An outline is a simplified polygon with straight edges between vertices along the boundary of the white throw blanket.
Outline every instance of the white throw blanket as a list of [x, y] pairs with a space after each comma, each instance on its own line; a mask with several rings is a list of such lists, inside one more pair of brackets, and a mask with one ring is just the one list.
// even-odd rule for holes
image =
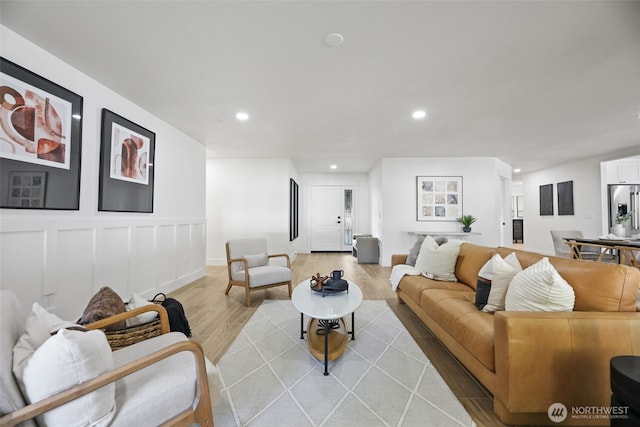
[[393, 291], [397, 291], [396, 290], [400, 281], [404, 275], [422, 275], [423, 273], [412, 266], [404, 264], [398, 264], [393, 267], [390, 277], [391, 286]]

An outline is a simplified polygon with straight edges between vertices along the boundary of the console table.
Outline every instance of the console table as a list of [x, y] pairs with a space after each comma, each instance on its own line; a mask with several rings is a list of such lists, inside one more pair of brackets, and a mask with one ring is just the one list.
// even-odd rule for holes
[[478, 232], [472, 232], [450, 231], [410, 231], [407, 233], [419, 236], [424, 236], [428, 235], [432, 236], [455, 237], [462, 237], [474, 235], [474, 236], [482, 234]]

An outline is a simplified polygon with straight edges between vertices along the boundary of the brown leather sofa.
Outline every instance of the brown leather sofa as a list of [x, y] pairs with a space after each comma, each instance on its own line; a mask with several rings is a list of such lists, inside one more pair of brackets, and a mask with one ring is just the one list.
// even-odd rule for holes
[[[550, 262], [575, 291], [575, 311], [562, 313], [501, 311], [494, 314], [479, 311], [474, 304], [478, 271], [496, 252], [505, 257], [515, 251], [523, 269], [542, 259], [543, 255], [505, 247], [491, 248], [466, 242], [461, 245], [455, 271], [458, 282], [435, 281], [422, 276], [403, 276], [396, 293], [470, 372], [494, 395], [494, 412], [505, 424], [526, 425], [558, 425], [549, 418], [547, 411], [553, 403], [563, 403], [569, 415], [561, 425], [610, 425], [608, 416], [595, 413], [610, 407], [609, 360], [616, 355], [640, 355], [640, 312], [635, 312], [640, 280], [640, 270], [622, 265], [549, 257]], [[392, 255], [392, 265], [403, 264], [407, 255]]]

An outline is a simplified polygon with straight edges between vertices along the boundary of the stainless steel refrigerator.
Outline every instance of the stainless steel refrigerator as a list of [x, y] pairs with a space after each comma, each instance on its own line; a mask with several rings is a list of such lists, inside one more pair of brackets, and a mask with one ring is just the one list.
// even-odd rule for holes
[[638, 234], [640, 231], [640, 185], [636, 184], [617, 184], [613, 185], [608, 185], [609, 215], [609, 227], [614, 227], [617, 214], [623, 215], [630, 214], [630, 221], [629, 225], [631, 234]]

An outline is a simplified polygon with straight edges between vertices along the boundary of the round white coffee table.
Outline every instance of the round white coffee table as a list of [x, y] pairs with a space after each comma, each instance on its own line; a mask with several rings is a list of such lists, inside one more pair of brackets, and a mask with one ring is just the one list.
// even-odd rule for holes
[[[328, 360], [333, 360], [342, 355], [348, 340], [348, 335], [352, 335], [350, 339], [355, 340], [355, 310], [361, 305], [363, 298], [362, 292], [358, 285], [347, 279], [349, 286], [348, 291], [323, 295], [319, 292], [313, 291], [310, 287], [310, 279], [307, 279], [296, 286], [291, 296], [294, 307], [301, 312], [301, 340], [307, 333], [307, 341], [310, 351], [316, 358], [324, 360], [324, 375], [328, 375]], [[351, 313], [351, 331], [347, 330], [343, 317]], [[304, 328], [304, 314], [310, 317], [306, 332]]]

